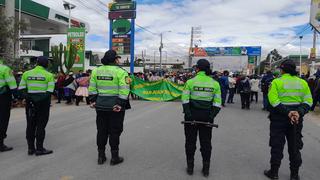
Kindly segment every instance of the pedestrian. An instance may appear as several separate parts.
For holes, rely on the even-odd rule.
[[[4,140],[7,136],[6,132],[7,132],[10,116],[11,107],[12,99],[12,91],[16,89],[17,87],[16,80],[13,75],[12,70],[7,66],[3,64],[3,60],[0,56],[0,152],[4,152],[13,150],[13,148],[9,147],[4,144]]]
[[[202,59],[197,62],[196,70],[197,74],[194,78],[187,81],[184,87],[182,98],[183,107],[183,111],[185,116],[185,121],[199,121],[204,122],[213,123],[214,119],[219,112],[221,107],[221,92],[219,83],[211,77],[210,63],[206,59]],[[199,133],[200,144],[201,148],[200,149],[202,155],[203,165],[202,172],[205,177],[209,176],[210,163],[212,147],[211,143],[212,135],[212,127],[208,127],[204,125],[197,125],[185,124],[184,128],[185,132],[185,150],[187,162],[187,172],[189,175],[193,175],[194,163],[194,158],[196,147],[197,136]]]
[[[28,155],[45,155],[53,153],[53,151],[45,149],[43,146],[46,132],[45,129],[47,125],[49,118],[50,107],[51,101],[51,95],[54,90],[54,79],[53,74],[49,73],[46,69],[48,66],[48,58],[43,56],[37,57],[37,66],[33,69],[24,73],[19,86],[19,90],[22,90],[26,101],[27,128],[26,133],[27,140],[28,144]],[[36,141],[36,148],[35,145],[35,139]]]
[[[311,111],[314,111],[317,104],[320,103],[320,74],[316,74],[316,78],[314,86],[314,90],[312,91],[313,93],[313,104],[311,108]]]
[[[110,165],[116,165],[121,163],[125,160],[119,156],[119,150],[120,136],[123,130],[123,124],[125,113],[126,108],[128,105],[128,98],[130,90],[129,85],[131,82],[128,73],[124,70],[119,67],[118,68],[119,58],[114,50],[108,50],[105,54],[101,61],[103,65],[93,71],[91,76],[89,90],[91,106],[96,108],[97,118],[96,117],[97,133],[98,159],[98,164],[101,165],[105,163],[106,159],[105,151],[105,147],[109,137],[109,142],[111,149],[111,157]]]
[[[238,86],[239,90],[241,99],[241,108],[244,109],[250,109],[250,104],[251,92],[251,88],[249,78],[243,75],[241,78],[240,82],[239,83],[239,88]]]
[[[229,73],[228,71],[224,71],[222,76],[219,78],[219,82],[221,87],[221,94],[222,102],[222,106],[225,107],[225,104],[229,88],[229,83],[228,79]]]
[[[310,90],[306,81],[299,78],[294,61],[290,60],[286,60],[280,65],[282,77],[275,79],[272,83],[268,96],[271,106],[269,118],[270,118],[270,136],[271,158],[270,162],[271,166],[271,169],[264,172],[265,176],[271,179],[278,179],[278,172],[283,156],[284,145],[287,139],[290,164],[290,169],[291,171],[290,180],[300,180],[299,173],[299,169],[302,163],[302,160],[300,150],[302,150],[303,146],[302,136],[303,120],[304,115],[308,113],[312,104],[312,96]]]
[[[258,93],[260,89],[259,87],[260,81],[256,75],[255,75],[250,79],[251,93],[251,102],[253,102],[254,101],[254,97],[255,97],[255,102],[258,103],[258,97],[259,97]]]
[[[86,102],[88,106],[90,104],[89,99],[89,95],[88,90],[90,78],[89,74],[85,73],[84,74],[83,72],[82,77],[77,78],[76,81],[78,85],[78,87],[75,94],[76,96],[76,106],[79,106],[80,101],[84,99],[82,98],[86,98]]]
[[[231,76],[230,75],[228,79],[229,83],[229,94],[227,103],[229,103],[234,104],[234,100],[232,99],[234,99],[234,95],[236,90],[236,80],[234,75]]]
[[[65,74],[63,72],[59,72],[56,84],[57,93],[57,97],[58,99],[57,104],[60,104],[62,99],[64,98],[64,84],[63,84],[65,80]]]
[[[76,87],[76,85],[75,80],[73,76],[73,72],[69,72],[69,73],[66,77],[63,84],[64,84],[64,95],[67,101],[66,102],[67,105],[71,105],[72,103],[73,98],[75,93]]]
[[[268,94],[271,83],[273,81],[274,77],[271,71],[267,71],[267,72],[263,77],[261,81],[261,90],[263,94],[263,110],[267,110],[268,106],[269,108]]]

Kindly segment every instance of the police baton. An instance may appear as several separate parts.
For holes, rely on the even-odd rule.
[[[195,121],[182,121],[181,124],[185,124],[186,126],[186,124],[191,125],[205,125],[203,126],[218,128],[219,126],[219,125],[212,123],[207,122]]]

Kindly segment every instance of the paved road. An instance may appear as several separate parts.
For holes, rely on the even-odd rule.
[[[127,114],[125,122],[125,131],[122,137],[121,152],[125,159],[125,163],[113,168],[108,164],[101,166],[96,165],[97,155],[95,141],[96,132],[94,111],[83,105],[79,107],[60,105],[52,107],[50,120],[47,129],[46,147],[54,149],[54,155],[41,157],[27,156],[26,150],[25,131],[26,123],[23,109],[16,109],[12,111],[13,115],[9,126],[7,144],[14,146],[14,151],[0,154],[0,180],[57,180],[61,179],[66,180],[106,179],[111,180],[179,180],[204,179],[201,175],[201,160],[200,155],[198,151],[194,177],[189,177],[185,173],[184,138],[183,127],[179,124],[182,119],[181,106],[179,102],[160,103],[137,101],[132,103],[133,107]],[[249,180],[267,180],[260,174],[268,165],[269,158],[268,135],[268,124],[267,113],[260,111],[260,105],[255,105],[251,111],[240,110],[238,103],[224,108],[217,119],[220,128],[213,131],[214,158],[210,179],[221,180]],[[319,154],[320,146],[320,125],[316,120],[306,122],[304,134],[305,146],[303,153],[304,164],[302,170],[303,180],[318,180],[320,176],[320,158]],[[287,154],[280,172],[280,179],[288,179],[289,175]],[[107,159],[110,160],[110,154]]]

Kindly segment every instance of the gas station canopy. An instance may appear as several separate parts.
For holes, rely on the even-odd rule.
[[[63,34],[67,34],[68,24],[69,19],[68,15],[61,13],[55,10],[41,4],[34,2],[30,0],[21,0],[22,3],[21,8],[22,15],[22,20],[27,23],[27,30],[24,31],[22,35],[44,35]],[[87,32],[89,31],[89,27],[88,23],[82,21],[71,17],[71,27],[85,27]],[[15,0],[16,17],[18,17],[19,7],[19,0]],[[5,0],[0,0],[0,8],[4,8]]]

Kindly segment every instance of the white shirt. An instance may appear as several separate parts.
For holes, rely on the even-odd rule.
[[[259,87],[260,80],[256,79],[251,79],[250,82],[251,87],[251,91],[255,92],[259,92],[260,88]]]

